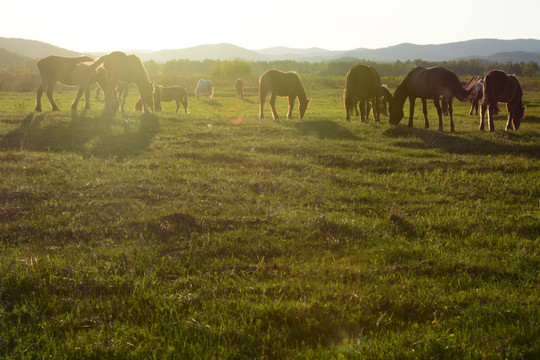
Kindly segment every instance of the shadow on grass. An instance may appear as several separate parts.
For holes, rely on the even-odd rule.
[[[159,125],[157,117],[152,114],[143,114],[138,116],[130,123],[127,119],[119,120],[112,115],[105,113],[98,117],[89,117],[85,111],[78,113],[74,111],[71,115],[71,121],[64,121],[60,114],[56,119],[51,112],[41,114],[31,113],[21,120],[20,127],[0,137],[0,150],[29,151],[64,151],[78,153],[88,156],[126,158],[140,153],[146,150],[151,140],[157,131]],[[51,117],[50,121],[44,122],[45,117]]]
[[[502,143],[502,141],[527,141],[534,142],[536,137],[535,133],[505,132],[496,131],[490,140],[478,136],[474,136],[471,138],[466,138],[456,134],[442,133],[431,130],[427,130],[418,128],[410,128],[403,126],[398,126],[389,128],[383,132],[384,135],[393,138],[402,139],[395,144],[402,147],[425,149],[439,149],[447,153],[458,154],[494,155],[499,154],[512,154],[521,155],[532,158],[540,158],[540,144],[536,143],[532,144],[521,144],[517,143],[507,144]]]
[[[352,140],[360,140],[357,136],[348,130],[347,128],[343,127],[332,121],[326,120],[313,120],[311,121],[307,121],[293,122],[293,126],[303,135],[310,136],[322,139]]]

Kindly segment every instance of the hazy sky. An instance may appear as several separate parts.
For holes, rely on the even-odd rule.
[[[86,0],[82,1],[64,0],[50,0],[39,2],[32,0],[5,0],[1,6],[0,19],[0,36],[38,40],[79,52],[124,50],[153,50],[182,48],[205,44],[229,43],[250,49],[259,49],[276,46],[303,48],[318,47],[333,50],[348,50],[358,48],[380,48],[407,42],[418,44],[436,44],[480,38],[514,39],[521,38],[540,38],[540,0],[458,0],[444,1],[422,0],[323,0],[271,0],[143,0]]]

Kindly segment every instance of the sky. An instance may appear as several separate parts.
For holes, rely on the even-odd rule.
[[[359,48],[377,49],[403,43],[426,44],[437,44],[483,38],[511,39],[526,38],[540,39],[540,1],[536,0],[460,0],[444,1],[422,0],[297,0],[143,0],[88,0],[84,1],[62,0],[48,0],[42,3],[31,0],[7,0],[2,3],[0,15],[0,37],[37,40],[78,52],[107,52],[117,50],[148,50],[179,49],[205,44],[228,43],[254,50],[278,46],[305,48],[317,47],[329,50],[349,50]]]

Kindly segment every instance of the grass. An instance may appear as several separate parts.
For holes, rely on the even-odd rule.
[[[145,116],[131,110],[136,99],[130,96],[125,114],[103,115],[101,101],[92,99],[93,111],[67,112],[75,92],[61,90],[55,95],[62,112],[33,113],[34,93],[1,93],[0,109],[0,357],[8,359],[52,358],[59,359],[214,359],[329,359],[429,358],[446,359],[534,359],[539,357],[539,173],[540,93],[526,93],[527,114],[519,132],[504,132],[504,111],[495,119],[496,133],[478,132],[478,117],[469,117],[467,104],[455,104],[456,134],[422,129],[423,121],[417,116],[414,128],[390,127],[385,116],[381,123],[345,122],[340,90],[307,90],[313,100],[304,119],[259,120],[256,89],[248,89],[244,100],[235,99],[233,89],[217,88],[216,97],[206,104],[190,97],[190,115],[174,114],[175,104],[163,103],[163,113]],[[278,114],[286,116],[286,101],[278,98]],[[437,126],[432,103],[429,107],[432,128]]]

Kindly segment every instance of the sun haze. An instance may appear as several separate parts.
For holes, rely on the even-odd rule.
[[[540,39],[540,28],[536,18],[540,12],[540,2],[536,0],[515,0],[511,2],[513,10],[509,10],[507,1],[469,1],[455,0],[450,4],[425,0],[370,2],[354,0],[337,0],[325,2],[278,0],[266,1],[231,0],[183,1],[155,1],[150,4],[136,1],[93,0],[90,5],[75,5],[69,0],[50,0],[45,7],[36,6],[32,0],[9,1],[2,6],[4,18],[0,24],[0,36],[38,40],[79,52],[126,50],[155,50],[184,48],[204,44],[229,43],[250,49],[260,49],[277,46],[301,48],[319,47],[330,50],[347,50],[359,48],[380,48],[407,42],[418,44],[436,44],[482,38],[512,39],[525,38]]]

